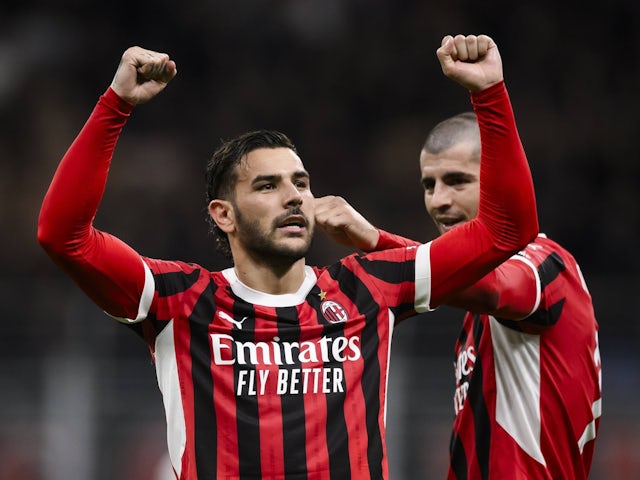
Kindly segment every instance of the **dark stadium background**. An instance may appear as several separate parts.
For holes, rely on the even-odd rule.
[[[225,267],[206,232],[203,185],[204,164],[220,140],[254,128],[276,128],[290,134],[312,174],[315,195],[342,194],[377,226],[425,241],[435,235],[423,209],[417,156],[425,133],[438,120],[469,108],[468,94],[441,74],[435,51],[444,33],[489,33],[498,43],[516,116],[535,179],[542,229],[573,251],[590,286],[601,327],[600,339],[604,378],[603,416],[592,479],[640,479],[640,324],[638,320],[640,209],[639,101],[640,89],[640,3],[630,0],[612,0],[587,7],[584,2],[499,1],[495,2],[366,0],[190,1],[4,1],[0,7],[0,358],[0,478],[15,480],[160,480],[165,443],[163,410],[147,348],[138,338],[106,317],[57,269],[36,244],[36,221],[40,203],[56,164],[110,82],[123,50],[134,44],[170,53],[178,63],[179,75],[162,96],[135,111],[118,148],[97,225],[120,236],[146,255],[195,261],[212,268]],[[388,446],[393,480],[443,479],[452,413],[453,347],[461,317],[460,312],[444,308],[425,317],[409,319],[395,333],[388,413]],[[319,236],[309,260],[323,264],[346,252]]]

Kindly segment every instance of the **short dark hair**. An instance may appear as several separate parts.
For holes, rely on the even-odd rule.
[[[448,118],[438,123],[428,134],[422,149],[433,154],[437,154],[442,152],[461,142],[469,140],[476,141],[478,158],[480,154],[480,144],[479,129],[476,114],[471,111],[467,111]]]
[[[237,167],[248,154],[257,149],[264,148],[288,148],[297,153],[297,149],[289,138],[281,132],[270,130],[258,130],[245,133],[227,141],[223,141],[208,162],[206,169],[206,195],[207,205],[214,199],[234,200],[233,195],[238,175]],[[232,257],[227,234],[220,229],[208,214],[207,218],[211,233],[215,236],[217,250],[228,258]]]

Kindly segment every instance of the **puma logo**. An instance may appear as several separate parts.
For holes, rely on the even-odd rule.
[[[242,326],[243,322],[249,317],[244,317],[239,321],[236,320],[232,317],[223,311],[218,311],[218,313],[219,317],[231,323],[235,326],[240,330],[242,329]]]

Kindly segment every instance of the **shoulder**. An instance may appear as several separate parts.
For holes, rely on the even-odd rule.
[[[549,261],[553,258],[557,258],[558,260],[573,259],[572,255],[561,245],[544,234],[540,233],[533,242],[530,243],[514,257],[518,257],[529,260],[537,266],[539,266],[542,262]]]
[[[156,259],[147,257],[142,257],[144,262],[151,270],[154,274],[177,273],[181,272],[189,274],[196,272],[206,275],[211,275],[213,272],[208,271],[207,269],[195,263],[183,262],[185,261]]]

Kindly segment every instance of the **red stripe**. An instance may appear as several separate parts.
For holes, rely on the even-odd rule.
[[[234,385],[234,365],[216,365],[212,357],[211,372],[214,384],[215,410],[217,425],[217,441],[218,451],[212,454],[217,454],[217,476],[221,478],[239,477],[238,438],[236,415],[236,407]],[[230,335],[232,331],[233,325],[220,319],[218,312],[223,311],[232,317],[232,303],[225,291],[226,279],[221,275],[216,281],[218,288],[215,296],[216,314],[210,327],[210,333]]]
[[[256,368],[256,376],[259,376],[261,371],[268,372],[268,379],[265,388],[265,395],[258,395],[258,405],[260,428],[260,446],[261,466],[263,475],[284,471],[284,451],[282,409],[280,396],[276,395],[279,365],[262,365]],[[256,305],[255,336],[255,342],[273,342],[275,312],[273,308],[265,307]],[[261,337],[260,332],[264,332]]]
[[[319,392],[305,395],[304,399],[306,431],[306,447],[307,469],[310,479],[314,478],[314,472],[325,472],[328,470],[329,460],[326,431],[326,426],[328,421],[326,396],[320,390]],[[314,324],[320,332],[323,327],[318,322],[317,312],[306,302],[300,306],[298,317],[301,319],[308,320]],[[323,368],[323,362],[319,362],[316,364],[310,364],[308,368]],[[309,332],[307,325],[304,331]]]

